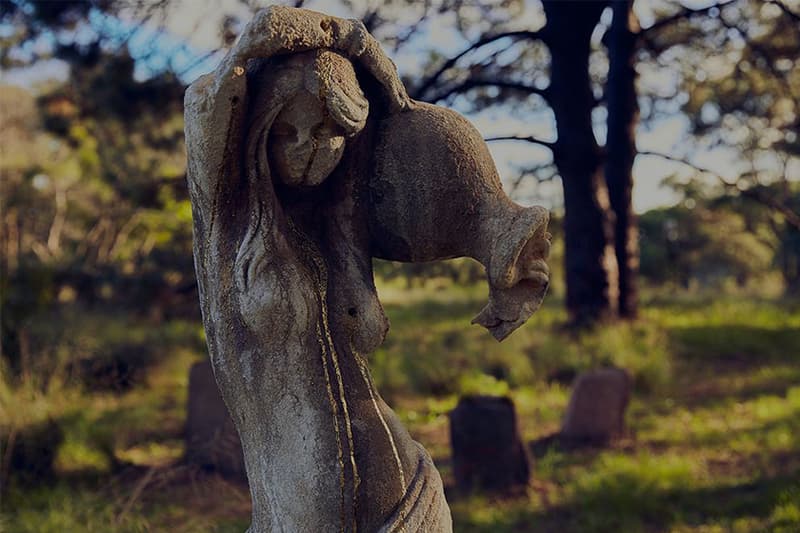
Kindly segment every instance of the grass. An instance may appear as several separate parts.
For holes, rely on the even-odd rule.
[[[415,437],[431,451],[447,485],[452,484],[446,415],[463,393],[508,395],[515,401],[521,433],[533,456],[533,479],[527,494],[503,497],[448,493],[457,532],[592,531],[687,531],[800,531],[800,303],[733,295],[653,294],[644,301],[641,320],[574,335],[561,328],[565,316],[558,295],[552,296],[530,322],[501,345],[469,321],[485,302],[485,287],[461,287],[435,282],[414,289],[386,282],[379,288],[392,328],[385,344],[370,359],[377,385]],[[96,316],[83,312],[73,318],[69,348],[53,346],[51,359],[63,370],[72,358],[89,357],[109,346],[144,346],[148,350],[143,377],[126,390],[95,389],[58,371],[45,383],[36,380],[0,385],[0,424],[4,449],[11,440],[44,434],[55,444],[54,470],[40,479],[26,480],[16,472],[4,481],[0,530],[17,532],[80,531],[243,531],[248,524],[249,498],[246,488],[180,462],[189,365],[203,356],[199,324],[184,323],[155,324],[125,316]],[[547,439],[557,432],[568,400],[571,377],[584,369],[613,364],[629,369],[635,380],[635,392],[627,417],[629,435],[605,447],[562,449]]]

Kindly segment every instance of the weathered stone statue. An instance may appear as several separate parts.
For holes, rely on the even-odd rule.
[[[365,356],[382,342],[389,326],[377,297],[370,263],[373,257],[414,262],[470,255],[486,265],[490,287],[489,303],[475,320],[500,340],[524,322],[540,304],[548,284],[546,210],[516,206],[504,195],[493,162],[479,133],[464,119],[452,111],[410,100],[391,62],[360,23],[299,9],[276,7],[259,12],[217,70],[195,81],[185,94],[186,132],[195,237],[195,259],[204,323],[216,380],[241,437],[253,503],[252,532],[283,531],[451,531],[451,521],[440,478],[427,452],[413,440],[373,387]]]

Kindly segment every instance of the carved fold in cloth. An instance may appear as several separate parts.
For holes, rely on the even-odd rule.
[[[404,533],[452,531],[452,522],[449,508],[446,504],[441,478],[426,450],[419,444],[419,461],[417,470],[396,510],[388,521],[378,532],[383,533]]]

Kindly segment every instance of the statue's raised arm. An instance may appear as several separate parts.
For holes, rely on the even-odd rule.
[[[279,6],[274,6],[259,11],[245,28],[239,40],[213,72],[200,77],[190,85],[185,94],[185,112],[193,118],[187,122],[187,150],[190,162],[189,180],[197,205],[203,207],[202,217],[211,217],[221,179],[229,178],[242,172],[239,161],[234,160],[241,149],[248,94],[247,71],[249,61],[320,49],[331,49],[360,64],[382,85],[391,109],[397,111],[408,107],[410,101],[394,65],[360,21],[343,19],[308,10]]]

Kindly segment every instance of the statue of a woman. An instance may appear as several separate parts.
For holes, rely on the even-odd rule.
[[[365,357],[381,343],[389,326],[376,295],[372,274],[371,257],[413,261],[469,255],[484,263],[490,280],[490,303],[476,319],[500,340],[524,322],[540,304],[547,286],[547,213],[540,208],[520,208],[505,197],[484,143],[473,127],[453,112],[409,100],[391,62],[361,24],[301,9],[275,7],[259,12],[218,68],[190,85],[185,99],[189,181],[195,232],[195,260],[205,329],[216,379],[241,438],[253,504],[252,531],[452,531],[451,521],[440,477],[426,451],[411,437],[373,387]]]

